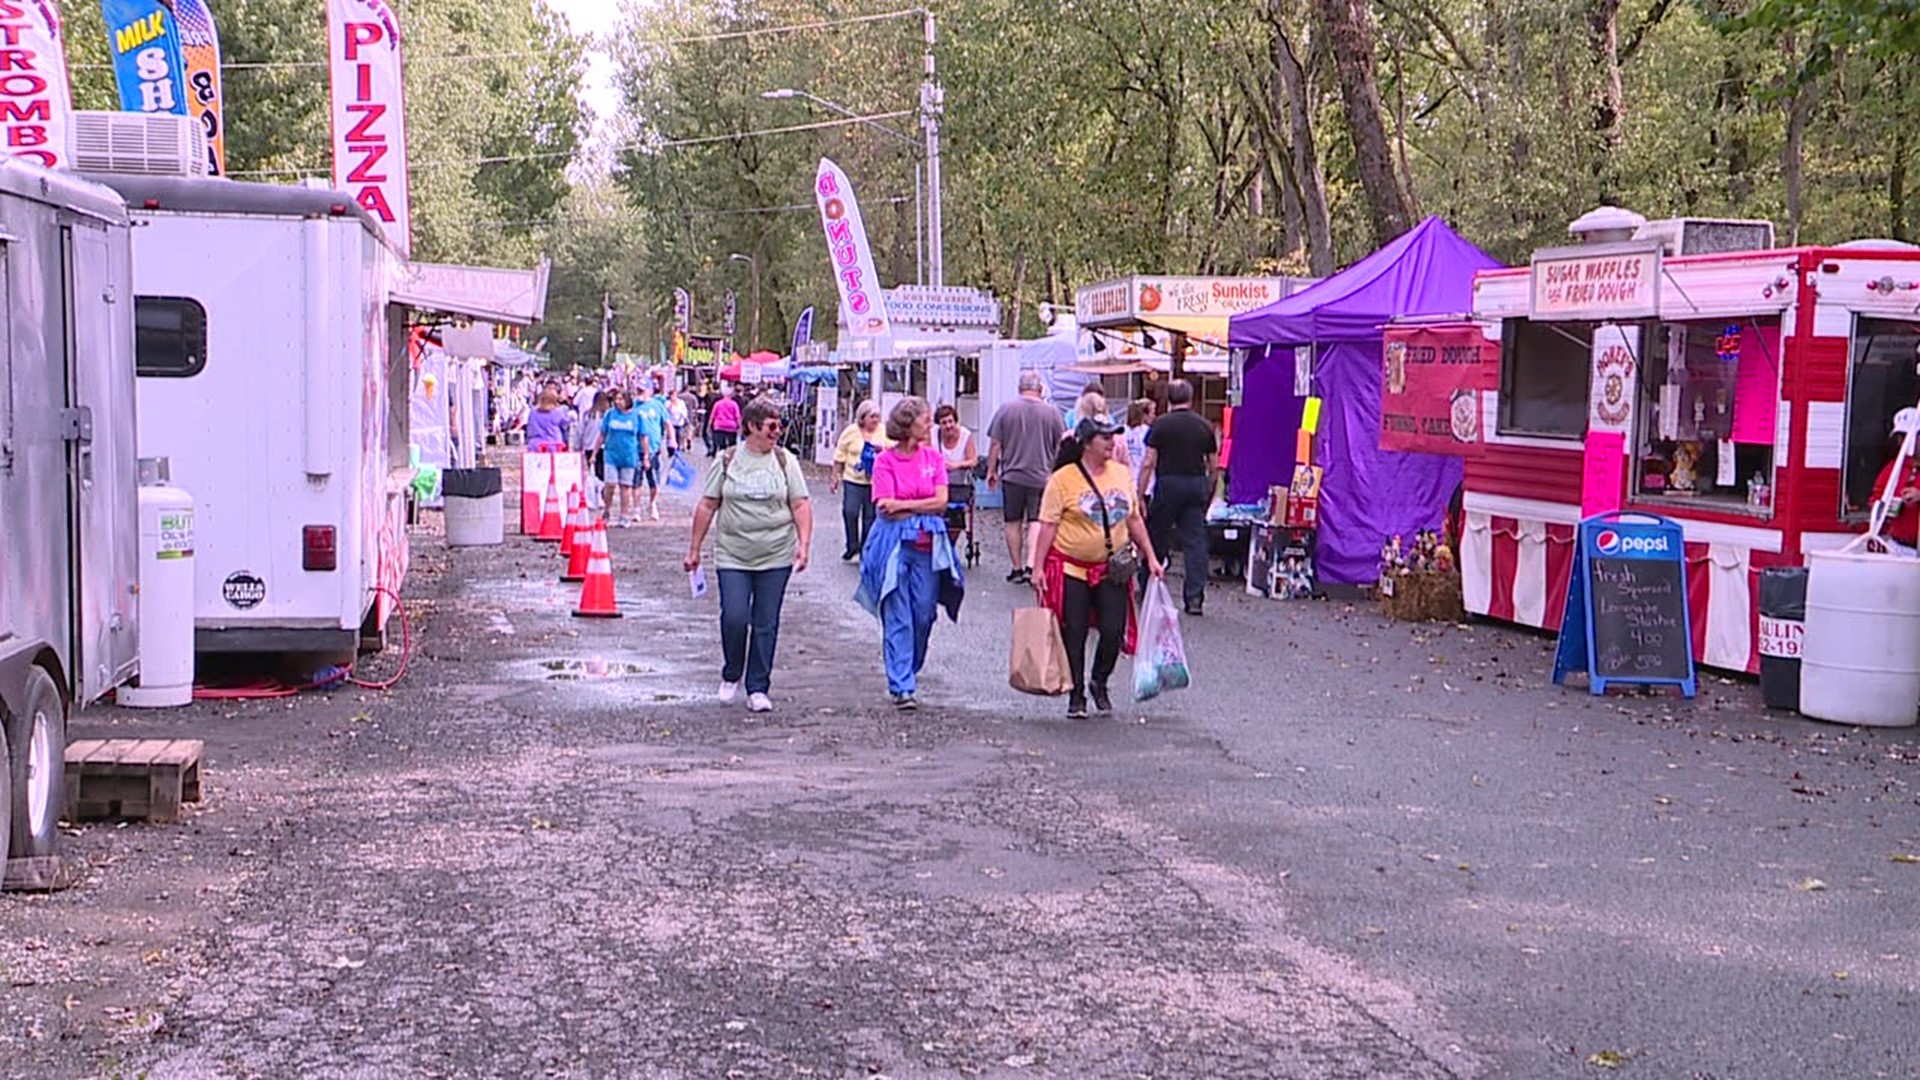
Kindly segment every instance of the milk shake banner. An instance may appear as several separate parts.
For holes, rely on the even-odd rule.
[[[842,170],[831,159],[821,158],[816,175],[816,196],[841,302],[842,315],[851,333],[857,336],[884,336],[890,334],[890,327],[865,228],[852,186]]]
[[[0,0],[0,42],[4,42],[5,65],[0,71],[0,138],[4,138],[5,152],[52,169],[68,165],[72,104],[61,22],[52,0]]]
[[[188,115],[185,67],[178,28],[169,4],[159,0],[100,0],[103,20],[113,61],[122,112]]]
[[[410,257],[410,215],[400,31],[397,18],[387,0],[328,0],[328,28],[335,186],[350,192],[358,203],[385,226],[389,239],[403,255]]]
[[[220,71],[220,52],[216,26],[205,0],[173,0],[174,17],[178,30],[186,73],[189,113],[199,120],[207,135],[211,175],[225,175],[225,140],[222,81]]]

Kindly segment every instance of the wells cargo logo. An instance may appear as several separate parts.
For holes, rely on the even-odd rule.
[[[1670,552],[1668,538],[1664,535],[1649,536],[1625,535],[1609,529],[1596,534],[1594,542],[1597,553],[1603,555],[1638,555],[1642,556],[1665,555]]]

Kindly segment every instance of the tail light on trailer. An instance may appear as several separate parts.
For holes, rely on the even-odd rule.
[[[338,553],[335,527],[328,525],[310,525],[303,528],[303,569],[307,571],[333,571],[337,569]]]

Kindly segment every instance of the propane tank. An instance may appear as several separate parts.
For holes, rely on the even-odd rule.
[[[184,706],[192,702],[194,675],[194,502],[189,494],[170,485],[170,461],[166,458],[140,459],[138,498],[139,542],[138,602],[139,674],[135,682],[118,690],[117,703],[126,707],[153,708]]]

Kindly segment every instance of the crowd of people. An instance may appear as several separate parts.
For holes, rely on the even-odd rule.
[[[1113,711],[1110,681],[1122,652],[1131,652],[1139,590],[1166,572],[1160,555],[1177,536],[1185,558],[1186,612],[1202,614],[1208,567],[1204,515],[1218,448],[1212,427],[1192,411],[1193,389],[1182,379],[1169,384],[1164,417],[1145,401],[1129,404],[1125,426],[1113,422],[1097,389],[1084,394],[1068,419],[1045,400],[1041,375],[1024,372],[1018,399],[999,407],[989,427],[984,483],[1001,492],[1010,583],[1028,587],[1059,624],[1070,671],[1069,718]],[[972,505],[979,453],[955,408],[908,396],[883,416],[876,402],[862,402],[835,443],[828,490],[839,498],[846,543],[840,558],[860,565],[855,597],[880,623],[881,663],[892,705],[913,711],[939,612],[957,620],[967,585],[958,540]],[[701,573],[704,545],[711,536],[720,592],[722,662],[720,700],[735,702],[744,688],[749,711],[769,712],[781,611],[790,577],[808,566],[814,521],[807,482],[796,458],[781,446],[782,417],[772,402],[723,399],[737,416],[738,444],[717,443],[696,510],[684,569]]]

